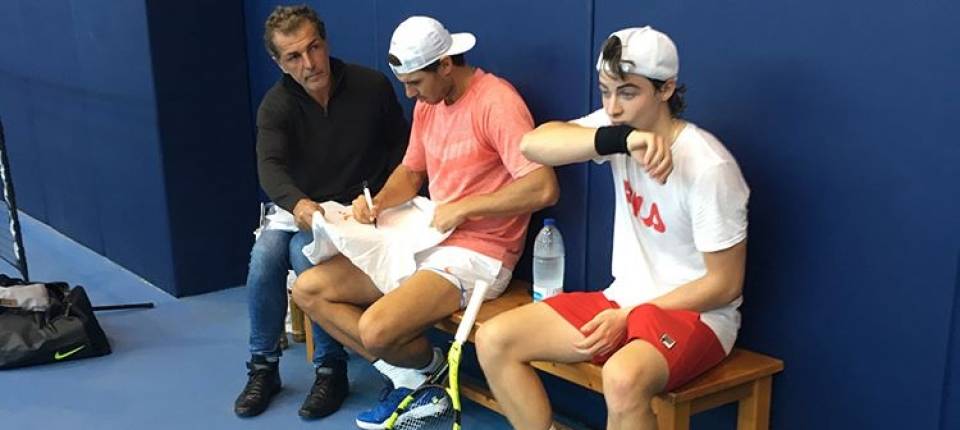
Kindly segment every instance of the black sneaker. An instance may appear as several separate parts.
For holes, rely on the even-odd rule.
[[[349,391],[349,385],[346,368],[346,363],[340,363],[327,367],[317,367],[315,381],[299,410],[299,416],[305,419],[313,419],[325,417],[337,411],[343,403]]]
[[[270,363],[261,357],[254,357],[247,363],[248,373],[248,382],[238,397],[235,402],[235,412],[238,417],[252,417],[261,414],[268,406],[273,396],[281,390],[281,382],[277,362]]]

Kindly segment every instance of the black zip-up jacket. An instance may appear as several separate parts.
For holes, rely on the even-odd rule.
[[[319,202],[331,199],[347,205],[362,192],[361,182],[367,180],[374,194],[380,189],[405,154],[410,129],[387,77],[377,71],[331,58],[331,93],[326,110],[308,95],[294,79],[285,74],[265,95],[258,109],[257,122],[257,141],[258,173],[261,186],[272,201],[291,212],[299,199],[306,198]]]

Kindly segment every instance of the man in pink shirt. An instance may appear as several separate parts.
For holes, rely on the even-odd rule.
[[[293,296],[299,305],[330,334],[373,363],[389,382],[379,405],[358,415],[357,426],[367,429],[380,429],[398,403],[444,361],[422,333],[466,304],[475,282],[482,279],[491,285],[487,298],[497,297],[506,287],[523,248],[530,213],[555,203],[558,197],[558,184],[553,169],[527,160],[519,150],[520,139],[533,127],[532,117],[518,92],[505,80],[466,64],[463,54],[475,45],[475,37],[468,33],[450,34],[436,19],[417,15],[401,23],[392,36],[388,61],[408,96],[417,99],[408,149],[401,165],[396,168],[369,208],[362,195],[352,202],[355,219],[370,224],[381,211],[410,201],[427,180],[431,199],[437,204],[432,226],[442,231],[455,230],[442,244],[416,254],[418,270],[392,290],[374,284],[369,276],[340,255],[301,274],[296,283]]]

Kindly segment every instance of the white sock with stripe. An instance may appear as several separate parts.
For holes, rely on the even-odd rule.
[[[395,388],[402,387],[410,389],[415,389],[424,383],[429,375],[431,374],[442,365],[443,357],[438,348],[434,348],[431,362],[425,367],[421,369],[415,369],[399,367],[388,363],[381,359],[374,362],[373,366],[385,376],[391,380]]]

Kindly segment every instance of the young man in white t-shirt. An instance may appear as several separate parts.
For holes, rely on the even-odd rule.
[[[746,253],[748,188],[733,157],[713,135],[680,118],[684,88],[677,85],[679,64],[675,45],[666,35],[648,27],[616,31],[606,41],[597,65],[603,109],[569,123],[552,121],[525,135],[521,148],[529,159],[547,165],[560,165],[589,160],[611,163],[616,199],[612,263],[613,283],[601,292],[567,293],[502,314],[481,327],[477,337],[478,356],[492,390],[514,428],[536,430],[552,428],[550,404],[530,362],[536,360],[567,362],[592,361],[603,366],[603,387],[608,410],[607,429],[655,429],[657,425],[650,403],[655,394],[675,388],[719,363],[731,351],[740,323],[739,311]]]

